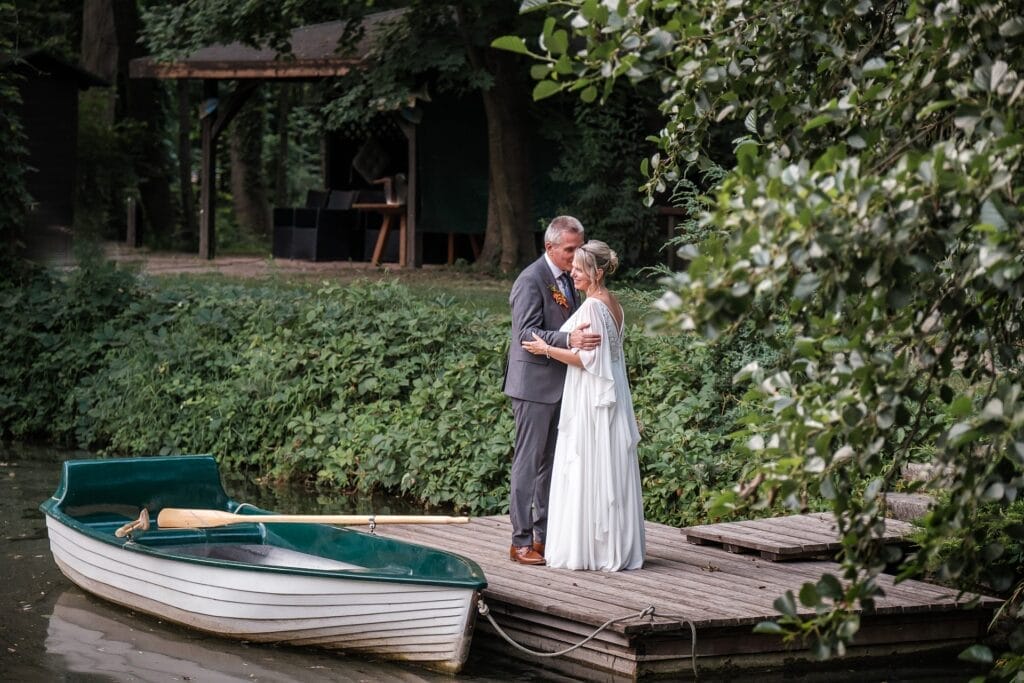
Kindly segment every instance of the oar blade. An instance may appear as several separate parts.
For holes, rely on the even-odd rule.
[[[157,523],[160,528],[208,528],[240,523],[313,523],[347,526],[386,524],[452,524],[467,523],[471,520],[467,517],[412,515],[283,515],[279,514],[259,515],[240,515],[218,510],[196,509],[164,508],[159,513]]]
[[[204,509],[163,508],[160,512],[157,519],[158,528],[207,528],[227,525],[247,521],[240,516],[223,511]]]

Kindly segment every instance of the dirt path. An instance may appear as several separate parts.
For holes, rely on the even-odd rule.
[[[121,243],[106,243],[103,253],[114,262],[137,265],[143,273],[155,275],[215,273],[227,276],[247,278],[271,277],[284,275],[344,282],[369,279],[391,279],[412,283],[442,282],[456,286],[460,283],[472,283],[473,286],[507,290],[511,282],[485,274],[439,265],[426,265],[420,268],[402,268],[395,264],[385,263],[378,267],[366,262],[337,261],[317,262],[254,256],[224,256],[206,260],[194,254],[171,252],[155,252],[142,248],[130,248]]]

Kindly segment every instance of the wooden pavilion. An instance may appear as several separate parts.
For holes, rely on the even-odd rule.
[[[389,24],[399,18],[404,10],[393,10],[369,15],[363,20],[364,36],[350,52],[340,53],[337,48],[347,25],[343,20],[296,28],[290,36],[291,54],[284,58],[271,48],[256,48],[240,43],[205,47],[179,59],[162,63],[150,57],[133,59],[130,64],[130,78],[194,79],[203,81],[203,101],[200,113],[202,142],[200,183],[199,250],[200,257],[213,258],[216,246],[215,205],[216,152],[219,136],[263,81],[308,81],[342,76],[354,69],[368,68],[371,51],[382,38]],[[402,216],[403,248],[398,260],[403,264],[416,265],[420,263],[417,234],[417,126],[396,114],[396,120],[406,140],[404,165],[407,169],[407,198]],[[230,91],[223,92],[222,80],[236,83]],[[331,187],[331,178],[326,178],[326,186]]]

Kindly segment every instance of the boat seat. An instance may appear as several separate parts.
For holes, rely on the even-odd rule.
[[[137,511],[142,507],[157,511],[165,507],[228,509],[231,502],[222,486],[216,462],[211,456],[190,456],[173,456],[74,461],[65,461],[60,485],[54,496],[60,508],[81,519],[81,515],[69,511],[76,509],[86,512],[98,502],[108,509],[124,506]]]
[[[256,524],[240,524],[230,526],[205,529],[152,529],[136,536],[135,541],[141,545],[154,546],[163,546],[218,543],[245,544],[260,544],[264,542],[265,536],[263,528]]]
[[[158,546],[219,543],[246,544],[262,544],[266,538],[263,528],[257,524],[239,524],[230,526],[204,529],[161,529],[154,526],[147,531],[132,533],[133,540],[141,545]],[[115,531],[134,518],[107,513],[82,516],[76,519],[91,529],[114,536]]]

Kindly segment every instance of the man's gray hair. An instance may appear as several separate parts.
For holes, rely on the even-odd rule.
[[[580,221],[573,216],[563,215],[554,218],[549,224],[545,232],[544,239],[545,243],[560,244],[565,233],[574,233],[584,236],[584,228]]]

